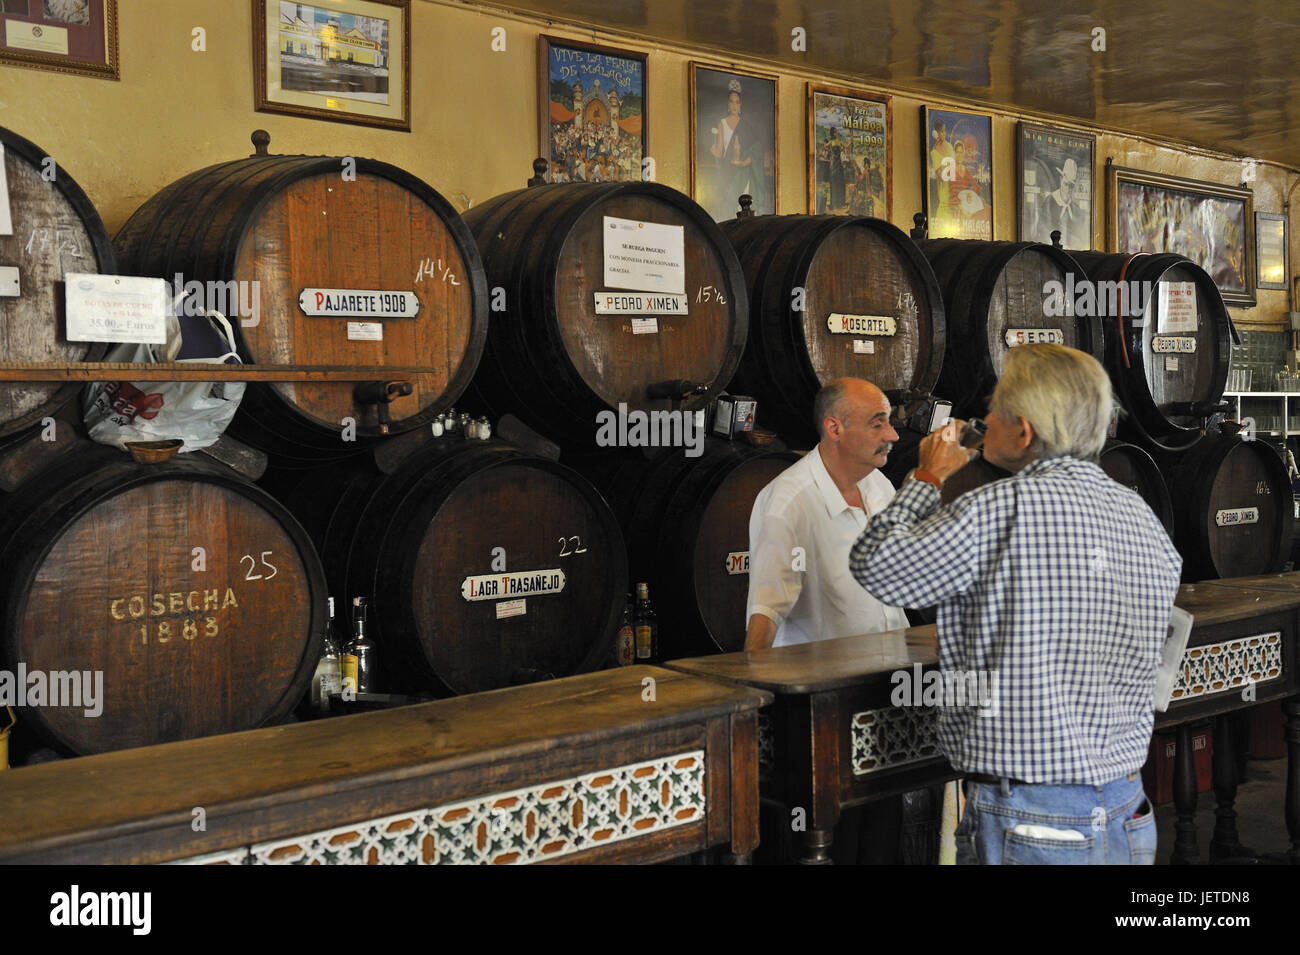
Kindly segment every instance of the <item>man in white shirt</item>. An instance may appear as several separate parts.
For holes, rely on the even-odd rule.
[[[908,627],[903,610],[879,602],[859,585],[848,570],[848,553],[867,525],[894,497],[894,487],[880,471],[898,435],[889,422],[890,401],[875,385],[860,379],[840,378],[826,384],[815,398],[814,413],[820,432],[820,444],[763,489],[755,501],[750,523],[750,579],[745,650],[754,650]]]

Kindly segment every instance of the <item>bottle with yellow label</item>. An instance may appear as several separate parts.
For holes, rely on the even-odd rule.
[[[659,636],[657,618],[651,606],[648,591],[648,584],[640,581],[637,585],[637,601],[634,619],[636,662],[642,664],[659,662]]]
[[[621,626],[617,634],[615,644],[615,661],[620,666],[628,666],[636,662],[636,650],[635,633],[632,614],[632,597],[630,593],[626,597]]]

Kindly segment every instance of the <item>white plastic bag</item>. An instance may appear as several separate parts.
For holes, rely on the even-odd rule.
[[[235,415],[246,386],[244,382],[117,382],[92,383],[83,394],[83,417],[92,440],[123,449],[126,442],[182,439],[181,453],[202,449],[215,443]],[[182,347],[181,325],[175,314],[167,315],[167,341],[165,345],[119,344],[109,351],[106,361],[150,363],[160,361],[175,361]],[[228,320],[218,312],[212,311],[194,321],[208,321],[229,350],[222,354],[184,359],[181,363],[238,363],[234,333]]]

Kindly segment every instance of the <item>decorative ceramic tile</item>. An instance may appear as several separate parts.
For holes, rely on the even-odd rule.
[[[933,707],[889,707],[854,714],[851,723],[851,756],[854,775],[858,776],[904,764],[940,757],[937,735],[937,716]]]
[[[1184,652],[1181,670],[1176,677],[1171,702],[1230,691],[1280,677],[1282,673],[1282,641],[1280,632],[1271,632],[1190,648]]]
[[[562,856],[705,819],[705,761],[701,749],[426,809],[420,809],[231,851],[233,857],[251,853],[251,864],[524,864]]]

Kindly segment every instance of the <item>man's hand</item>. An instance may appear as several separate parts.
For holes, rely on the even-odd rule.
[[[951,419],[947,424],[937,429],[922,440],[919,446],[918,469],[926,471],[943,481],[961,469],[974,457],[976,453],[961,446],[958,442],[961,431],[961,423]]]
[[[770,648],[773,644],[778,628],[777,624],[764,614],[756,613],[750,617],[744,647],[746,651]]]

